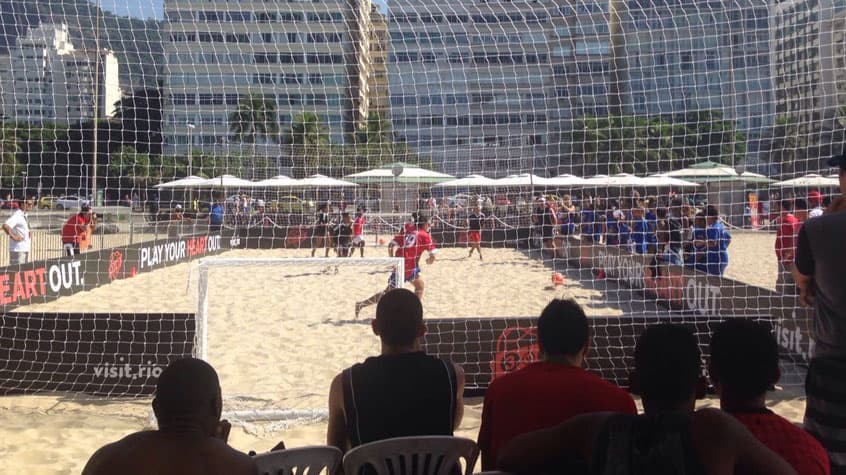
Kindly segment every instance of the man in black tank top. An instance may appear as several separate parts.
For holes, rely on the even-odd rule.
[[[563,454],[577,455],[589,463],[591,474],[638,475],[732,475],[739,466],[750,473],[774,475],[796,473],[790,465],[761,443],[741,424],[729,415],[714,409],[695,410],[695,399],[705,393],[701,373],[701,359],[696,338],[691,331],[681,325],[659,324],[648,328],[638,340],[635,351],[635,369],[631,376],[632,389],[641,395],[645,414],[638,416],[620,414],[598,413],[577,416],[555,427],[525,434],[514,439],[500,453],[498,468],[515,474],[538,473],[551,468],[555,460]]]
[[[370,358],[345,370],[334,378],[330,386],[327,444],[345,451],[362,444],[394,437],[429,435],[451,435],[463,416],[463,398],[464,374],[460,367],[452,363],[427,355],[420,350],[419,339],[424,333],[422,305],[415,294],[405,289],[395,289],[385,293],[377,305],[376,316],[372,323],[373,332],[381,339],[381,355]]]

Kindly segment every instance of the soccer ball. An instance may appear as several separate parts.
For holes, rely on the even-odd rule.
[[[564,281],[564,278],[562,274],[558,272],[553,272],[552,275],[552,281],[553,285],[557,287],[558,286],[563,285]]]
[[[380,246],[381,245],[384,245],[385,243],[384,239],[382,239],[380,238],[378,242]]]

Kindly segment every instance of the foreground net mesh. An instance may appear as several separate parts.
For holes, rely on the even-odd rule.
[[[121,297],[141,290],[141,283],[101,293],[105,306],[67,295],[150,270],[198,257],[196,236],[220,236],[224,248],[274,248],[277,256],[335,255],[334,230],[345,211],[367,210],[363,234],[368,257],[386,255],[384,246],[405,228],[412,212],[423,209],[431,218],[433,240],[446,251],[431,268],[422,265],[427,284],[426,311],[431,317],[534,317],[550,297],[575,296],[592,316],[771,316],[787,358],[803,364],[810,353],[809,312],[799,308],[774,247],[782,199],[790,201],[800,219],[835,196],[837,184],[824,160],[842,149],[846,118],[846,2],[839,0],[756,1],[467,1],[463,0],[228,2],[142,2],[113,12],[88,2],[45,3],[25,0],[4,16],[0,41],[3,126],[0,132],[0,186],[8,215],[23,197],[36,201],[28,222],[34,233],[28,258],[35,263],[64,256],[61,226],[88,200],[101,217],[82,259],[92,263],[83,283],[61,280],[50,297],[50,269],[8,267],[0,277],[0,304],[5,309],[117,313],[148,310],[159,304],[142,295],[146,308]],[[288,295],[274,288],[297,289],[289,280],[312,279],[326,292],[309,302],[351,298],[350,286],[366,284],[344,274],[354,268],[343,264],[338,275],[319,274],[238,287],[238,299],[209,306],[233,319],[255,299],[289,310]],[[45,353],[43,343],[9,319],[2,337],[26,342],[0,358],[8,369]],[[69,370],[47,365],[36,371],[40,380],[68,380]],[[219,281],[252,281],[248,270],[222,269]],[[479,227],[484,261],[465,257]],[[184,241],[159,252],[151,241]],[[9,246],[0,246],[0,265],[10,265]],[[31,388],[31,382],[12,379],[10,389]],[[598,327],[610,337],[625,323]],[[713,205],[720,218],[696,217]],[[215,332],[210,332],[210,360],[214,362]],[[186,276],[178,274],[169,285],[182,287]],[[120,250],[127,246],[145,246],[146,253]],[[272,384],[255,391],[274,393]]]

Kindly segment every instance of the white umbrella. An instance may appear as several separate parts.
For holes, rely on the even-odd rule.
[[[284,175],[279,175],[274,177],[256,182],[253,185],[253,187],[260,188],[286,188],[295,187],[299,185],[300,181],[289,177]]]
[[[493,179],[478,175],[473,174],[465,177],[453,180],[435,184],[433,187],[467,188],[475,187],[493,187],[498,186],[498,180]]]
[[[643,179],[634,175],[622,173],[610,176],[600,175],[585,179],[585,185],[589,186],[604,187],[638,187],[643,186]]]
[[[839,180],[836,178],[828,177],[824,177],[818,174],[811,174],[800,177],[775,183],[771,186],[787,188],[792,187],[803,188],[814,187],[834,187],[839,186]]]
[[[329,188],[350,187],[355,187],[359,185],[351,182],[328,177],[320,174],[316,174],[307,178],[299,180],[297,187]]]
[[[644,187],[659,188],[677,188],[692,187],[690,188],[701,186],[697,183],[696,183],[668,176],[662,174],[658,174],[642,178],[642,183]]]
[[[386,165],[374,169],[345,176],[345,178],[353,182],[365,184],[366,183],[383,183],[387,182],[400,183],[412,183],[416,184],[445,182],[456,178],[451,175],[400,162]],[[396,175],[393,173],[400,172]]]
[[[516,175],[510,175],[500,179],[496,180],[496,185],[499,186],[506,187],[511,186],[516,187],[539,186],[547,186],[547,179],[531,174],[518,174]]]
[[[546,179],[546,184],[552,186],[568,187],[577,186],[581,186],[587,184],[587,180],[583,178],[574,175],[568,174],[563,174],[558,176]]]
[[[236,177],[232,175],[222,175],[220,176],[204,180],[201,186],[216,188],[250,188],[254,186],[254,182]]]
[[[201,177],[191,175],[187,177],[164,183],[154,185],[155,188],[194,188],[203,186],[206,179]]]

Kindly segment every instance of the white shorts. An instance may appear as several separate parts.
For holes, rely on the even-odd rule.
[[[357,235],[353,237],[352,241],[352,245],[355,246],[360,244],[364,245],[365,241],[362,235]]]

